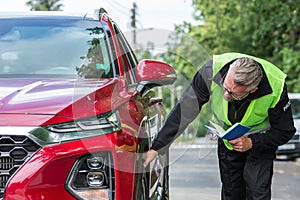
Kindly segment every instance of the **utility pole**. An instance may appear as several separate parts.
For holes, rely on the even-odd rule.
[[[131,18],[131,23],[133,38],[133,48],[135,51],[136,47],[136,42],[137,44],[136,39],[136,11],[137,7],[136,2],[133,2],[133,8],[131,10],[132,15]]]

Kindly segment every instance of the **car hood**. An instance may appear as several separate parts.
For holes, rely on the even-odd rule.
[[[120,93],[116,91],[117,79],[95,80],[79,80],[75,79],[63,80],[55,80],[51,79],[47,80],[43,79],[0,79],[0,115],[1,113],[0,125],[9,124],[9,119],[16,120],[20,118],[24,121],[24,115],[26,115],[26,122],[20,124],[36,124],[28,122],[35,119],[37,124],[45,123],[45,121],[50,120],[54,115],[61,118],[60,122],[78,118],[86,117],[101,113],[110,110],[115,99]],[[39,116],[43,120],[38,120],[36,116]],[[98,104],[103,106],[94,106]],[[3,120],[5,117],[5,123]]]

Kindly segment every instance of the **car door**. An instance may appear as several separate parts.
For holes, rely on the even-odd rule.
[[[147,137],[147,142],[146,146],[137,153],[142,153],[150,148],[153,141],[156,137],[164,122],[166,117],[166,112],[164,107],[162,98],[157,96],[156,92],[154,90],[150,89],[142,93],[136,93],[130,89],[137,90],[138,82],[136,75],[136,67],[138,63],[134,53],[131,49],[122,33],[118,31],[118,39],[122,49],[123,55],[124,64],[125,64],[124,68],[125,74],[128,78],[127,79],[128,89],[133,92],[133,99],[143,106],[143,110],[145,115],[143,122],[141,123],[142,129],[146,129],[147,135],[140,135],[144,138]],[[147,195],[150,197],[156,196],[156,199],[160,199],[168,194],[168,153],[164,154],[166,155],[161,155],[151,162],[146,172],[148,176],[146,181],[147,181],[146,187],[148,187]],[[119,30],[116,26],[115,30]]]

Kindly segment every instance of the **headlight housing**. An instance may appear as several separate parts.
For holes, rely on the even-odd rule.
[[[44,146],[50,144],[80,139],[90,137],[102,135],[118,131],[120,130],[120,123],[119,116],[118,112],[112,112],[112,111],[103,114],[91,117],[84,118],[68,122],[41,127],[35,129],[30,132],[32,139],[36,141],[40,144]]]
[[[111,152],[104,151],[93,154],[86,155],[79,158],[75,163],[68,177],[65,185],[68,191],[72,194],[78,199],[88,199],[111,200],[115,199],[115,180],[113,160]]]

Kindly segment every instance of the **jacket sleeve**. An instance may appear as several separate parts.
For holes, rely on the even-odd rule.
[[[277,147],[286,143],[292,138],[296,131],[293,120],[290,99],[289,101],[286,84],[282,93],[280,100],[274,108],[269,110],[269,119],[271,127],[266,134],[254,134],[249,136],[252,140],[253,146],[253,150],[258,153],[268,153],[269,151],[273,152],[276,151]]]
[[[190,84],[176,104],[168,116],[167,120],[162,128],[159,132],[152,145],[151,149],[157,150],[159,154],[163,154],[167,150],[171,144],[187,127],[198,115],[200,111],[202,106],[209,100],[209,91],[208,86],[209,78],[207,72],[209,65],[212,62],[209,62],[196,73],[191,84]]]

